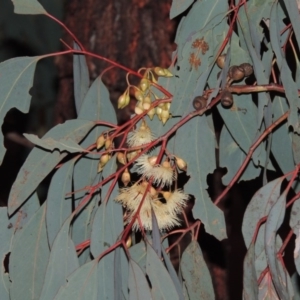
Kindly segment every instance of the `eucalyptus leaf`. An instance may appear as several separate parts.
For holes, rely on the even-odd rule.
[[[211,278],[210,273],[204,260],[202,252],[199,245],[196,241],[192,241],[184,251],[182,257],[180,264],[181,269],[183,278],[185,283],[190,300],[205,299],[215,299],[214,291]]]
[[[23,228],[23,229],[17,232],[14,238],[10,257],[9,266],[11,283],[10,292],[10,299],[21,300],[27,299],[32,300],[39,299],[43,284],[50,252],[48,246],[45,217],[46,213],[45,203]]]
[[[36,0],[12,0],[14,7],[14,12],[17,14],[43,14],[47,15],[47,13],[41,4]]]
[[[184,189],[186,193],[192,194],[195,196],[196,200],[193,210],[194,217],[199,219],[204,223],[206,231],[221,240],[226,237],[225,222],[223,212],[217,207],[213,203],[209,197],[206,189],[208,188],[207,181],[207,175],[215,170],[215,138],[214,134],[209,127],[205,115],[202,116],[194,118],[188,122],[185,126],[180,128],[176,133],[174,154],[179,157],[185,160],[187,164],[187,174],[190,178]]]
[[[278,199],[272,207],[269,214],[266,222],[265,231],[265,249],[267,256],[268,264],[275,288],[278,294],[280,299],[289,299],[293,297],[293,293],[292,295],[288,288],[289,276],[286,269],[281,264],[277,257],[276,240],[276,234],[278,229],[282,223],[284,218],[285,210],[286,199],[286,195],[284,192]]]
[[[66,219],[71,215],[72,211],[72,205],[71,196],[67,194],[72,192],[72,174],[74,166],[74,160],[70,160],[62,165],[56,172],[52,178],[48,191],[46,206],[46,216],[47,232],[49,244],[51,249],[56,237]]]
[[[80,146],[75,141],[67,139],[56,140],[50,137],[49,138],[41,139],[37,136],[32,134],[23,134],[28,140],[37,146],[42,147],[40,148],[46,149],[52,151],[56,149],[60,151],[61,152],[66,151],[70,153],[72,153],[85,152],[86,150]]]
[[[6,283],[10,283],[9,278],[9,276],[5,269],[4,262],[5,257],[9,253],[11,245],[11,241],[14,228],[10,226],[10,222],[7,215],[7,207],[0,207],[0,241],[1,239],[0,248],[0,257],[1,263],[0,274],[1,272],[0,281],[0,289],[1,299],[5,300],[9,300],[10,299],[9,294],[9,287]]]
[[[152,298],[149,285],[148,284],[147,280],[144,273],[139,266],[135,261],[131,259],[129,263],[128,287],[129,289],[130,300],[135,300],[150,299]]]
[[[33,57],[21,57],[10,59],[0,63],[0,109],[0,119],[3,121],[7,112],[12,108],[16,108],[24,113],[28,113],[30,105],[31,97],[29,93],[33,83],[33,78],[37,62],[44,57],[40,56]],[[3,144],[3,135],[1,132],[0,137],[0,164],[2,164],[3,158],[6,150]],[[21,0],[18,1],[18,3],[23,1]],[[26,3],[28,1],[24,1]]]
[[[192,0],[184,0],[186,1],[178,0],[173,0],[172,3],[172,5],[170,11],[170,19],[172,19],[174,18],[186,10],[194,1]]]
[[[151,283],[151,288],[152,286],[151,292],[153,300],[163,299],[167,300],[169,299],[178,300],[179,298],[176,289],[172,280],[165,267],[157,255],[152,247],[147,243],[147,258],[146,271],[148,276]]]
[[[77,114],[81,111],[80,110],[82,104],[84,100],[84,98],[88,90],[90,82],[88,68],[85,56],[84,54],[74,54],[73,57],[73,65],[74,87],[74,93],[75,103]],[[81,50],[78,44],[74,41],[74,49],[77,50]]]
[[[8,202],[8,210],[10,215],[30,196],[40,183],[67,154],[61,154],[57,151],[51,152],[42,150],[37,147],[33,148],[19,172],[11,190]],[[94,122],[83,120],[70,120],[53,128],[45,135],[43,139],[50,137],[60,139],[62,138],[69,139],[79,142],[83,139],[95,124]]]
[[[56,237],[52,246],[45,277],[43,288],[41,293],[40,300],[53,300],[61,286],[65,284],[68,276],[76,270],[79,266],[78,259],[74,244],[70,237],[69,233],[70,223],[72,219],[71,215],[65,222]]]
[[[97,262],[98,261],[94,260],[86,264],[85,264],[79,268],[67,278],[67,283],[63,286],[60,289],[54,300],[80,300],[84,299],[95,300],[99,300],[98,295],[97,286],[98,282],[97,269]]]

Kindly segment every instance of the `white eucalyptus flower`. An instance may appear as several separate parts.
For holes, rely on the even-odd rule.
[[[129,147],[133,147],[140,146],[144,144],[147,144],[154,140],[154,137],[150,129],[144,120],[143,120],[141,125],[139,129],[134,130],[128,134],[127,141]]]

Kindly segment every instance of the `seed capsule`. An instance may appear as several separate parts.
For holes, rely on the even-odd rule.
[[[222,106],[226,108],[230,108],[233,104],[233,96],[228,90],[224,90],[221,95],[221,102]]]
[[[245,76],[244,70],[238,66],[234,65],[229,68],[228,75],[233,81],[237,81],[242,80]]]
[[[207,101],[208,100],[204,97],[202,96],[198,96],[194,98],[193,102],[193,106],[195,109],[196,110],[200,110],[206,107]]]
[[[224,67],[225,63],[226,54],[223,54],[218,57],[216,62],[217,62],[218,67],[222,69]]]
[[[244,63],[239,66],[242,70],[243,68],[244,73],[246,77],[250,76],[253,72],[253,68],[252,65],[251,65],[248,63]]]

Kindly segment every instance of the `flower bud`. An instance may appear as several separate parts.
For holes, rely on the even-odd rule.
[[[163,68],[159,67],[155,67],[154,70],[155,73],[159,76],[165,77],[163,76],[165,76],[165,72],[164,72]]]
[[[112,145],[112,141],[110,137],[108,137],[105,142],[105,149],[110,149]]]
[[[148,79],[146,78],[142,78],[140,83],[139,85],[140,89],[144,92],[149,88],[150,84]]]
[[[143,94],[140,90],[136,90],[134,94],[136,99],[136,100],[141,101],[144,99],[144,95]]]
[[[153,108],[149,110],[147,114],[151,120],[152,120],[155,114],[155,108]]]
[[[150,109],[151,104],[151,100],[150,97],[145,97],[143,101],[143,109],[146,110]]]
[[[130,101],[130,97],[128,93],[128,90],[126,90],[118,99],[118,109],[121,109],[125,107],[129,104]]]
[[[169,110],[162,110],[161,115],[161,120],[163,124],[164,125],[170,117],[171,116],[169,112]]]
[[[143,103],[140,101],[139,100],[136,104],[135,109],[135,113],[138,115],[142,114],[144,111],[143,107]]]
[[[98,173],[102,171],[104,167],[109,160],[111,158],[109,154],[105,153],[107,154],[103,154],[100,158],[100,160],[98,166]]]
[[[127,168],[126,168],[123,173],[121,177],[121,180],[126,187],[131,180],[131,178],[130,173],[129,173]]]
[[[125,154],[122,152],[118,152],[117,154],[117,158],[118,162],[124,165],[126,164]]]
[[[103,134],[101,134],[98,138],[96,142],[96,144],[97,150],[98,150],[104,146],[106,138],[105,140],[105,138]]]
[[[165,77],[173,77],[173,74],[167,69],[163,69]]]
[[[152,166],[156,165],[157,157],[158,156],[152,156],[148,158],[148,160],[151,166]]]
[[[132,239],[131,235],[129,235],[126,241],[126,247],[129,248],[131,247],[132,243]]]
[[[179,169],[186,172],[187,170],[187,164],[184,160],[180,158],[175,156],[175,161],[176,165],[178,168]]]

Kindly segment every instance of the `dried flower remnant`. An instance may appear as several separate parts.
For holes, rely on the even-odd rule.
[[[198,70],[198,68],[201,64],[201,62],[200,57],[199,59],[195,53],[191,53],[189,58],[189,62],[191,66],[191,68],[196,68],[194,69]]]

